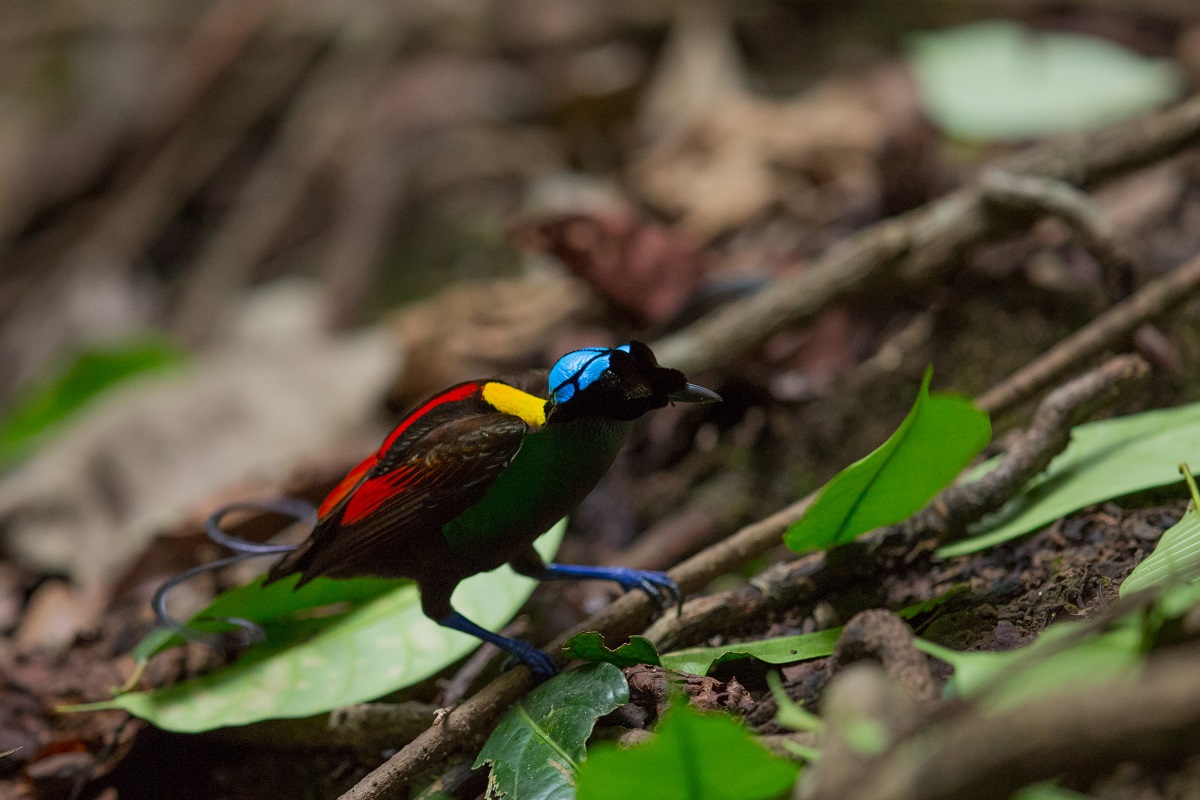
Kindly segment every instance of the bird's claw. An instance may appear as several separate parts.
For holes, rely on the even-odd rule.
[[[647,571],[629,570],[628,577],[619,581],[620,585],[627,591],[634,589],[640,589],[645,592],[665,610],[673,606],[681,613],[683,601],[683,594],[678,585],[674,580],[664,573],[655,571]]]
[[[521,647],[515,646],[509,650],[510,656],[503,668],[506,672],[522,663],[529,668],[536,682],[541,683],[546,681],[558,674],[558,669],[553,660],[549,655],[521,640],[513,640],[515,645],[525,645]]]
[[[665,573],[621,567],[596,567],[550,564],[537,576],[543,580],[580,579],[602,580],[615,582],[626,591],[637,589],[644,591],[665,610],[672,605],[682,611],[683,594],[677,583]]]

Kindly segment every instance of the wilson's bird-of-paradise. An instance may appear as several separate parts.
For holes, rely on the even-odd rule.
[[[224,511],[213,516],[208,527],[214,538],[245,556],[286,552],[267,574],[268,583],[299,572],[298,586],[319,576],[409,578],[419,584],[423,613],[441,624],[495,644],[529,666],[540,680],[555,674],[553,659],[527,642],[488,631],[456,611],[449,600],[460,580],[508,563],[519,573],[541,580],[594,579],[614,581],[627,590],[639,588],[659,600],[681,601],[679,588],[665,573],[618,568],[546,564],[533,547],[534,540],[577,506],[612,465],[636,418],[673,402],[719,402],[715,392],[689,383],[681,371],[659,366],[649,346],[635,341],[616,348],[586,348],[563,355],[550,369],[508,377],[464,382],[432,396],[405,416],[375,451],[347,474],[319,506],[311,535],[299,545],[256,545],[221,534],[217,522]],[[165,612],[166,590],[197,571],[192,570],[166,583],[155,597],[155,610],[164,624],[180,628]]]

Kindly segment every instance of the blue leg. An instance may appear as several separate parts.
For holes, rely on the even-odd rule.
[[[538,682],[547,680],[557,674],[558,670],[550,656],[525,641],[511,638],[486,630],[457,612],[455,612],[438,621],[440,625],[469,634],[500,648],[528,666]]]
[[[587,579],[605,580],[616,582],[625,590],[641,589],[662,606],[667,607],[674,605],[681,611],[683,595],[676,582],[664,573],[616,567],[601,567],[554,564],[548,564],[539,574],[532,576],[542,580]]]

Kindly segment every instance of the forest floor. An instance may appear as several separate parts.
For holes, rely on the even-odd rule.
[[[971,21],[934,3],[904,12],[886,0],[736,5],[537,0],[468,4],[436,2],[388,11],[367,2],[255,9],[216,0],[186,12],[146,0],[102,18],[73,10],[5,11],[14,113],[0,128],[0,286],[0,752],[0,798],[95,800],[401,797],[473,758],[501,711],[527,689],[492,656],[464,659],[378,702],[422,708],[417,721],[334,735],[330,714],[193,733],[168,732],[121,710],[62,713],[59,706],[104,701],[135,672],[134,647],[155,625],[148,601],[164,579],[223,554],[203,534],[204,518],[227,502],[289,494],[317,503],[414,402],[456,381],[543,366],[577,345],[646,340],[665,364],[723,395],[719,406],[665,408],[641,421],[619,461],[573,516],[558,561],[671,571],[688,592],[681,616],[597,583],[541,585],[520,611],[513,630],[540,646],[579,626],[603,631],[610,645],[646,632],[662,650],[751,642],[847,626],[833,655],[774,666],[743,658],[681,680],[696,706],[734,711],[764,742],[788,737],[765,677],[777,668],[791,698],[820,713],[827,690],[853,660],[875,661],[918,704],[896,731],[952,730],[963,701],[940,699],[953,669],[914,650],[912,635],[953,650],[1004,652],[1025,646],[1058,621],[1104,622],[1122,609],[1117,588],[1187,510],[1181,485],[1141,491],[1079,509],[1029,535],[955,558],[935,555],[987,509],[944,531],[927,517],[818,554],[796,555],[779,538],[814,490],[888,439],[911,405],[929,364],[935,388],[968,396],[991,415],[994,437],[980,459],[1025,451],[1045,398],[1083,374],[1103,384],[1048,431],[1047,459],[1066,446],[1070,425],[1200,400],[1200,13],[1190,3],[982,2],[980,16],[1097,37],[1170,64],[1179,81],[1173,100],[1085,130],[970,141],[942,132],[923,105],[906,35]],[[1200,717],[1153,726],[1154,714],[1130,707],[1130,718],[1150,717],[1145,749],[1097,764],[1078,754],[1092,743],[1077,731],[1061,742],[1062,762],[1029,763],[1029,780],[995,784],[992,797],[1051,776],[1066,789],[1112,800],[1200,797]],[[633,699],[597,726],[598,738],[637,741],[665,705],[663,667],[626,667]],[[166,687],[236,661],[240,646],[193,641],[152,660],[138,687]],[[961,756],[945,794],[879,790],[871,797],[952,797],[1020,761],[1015,744],[990,763]],[[263,567],[239,564],[181,587],[174,604],[198,608]],[[831,757],[823,778],[796,796],[835,797],[849,785],[836,769],[888,770],[892,761]],[[236,534],[263,542],[286,527],[268,513],[238,520]],[[1190,615],[1155,652],[1186,653],[1200,626]],[[487,791],[486,769],[455,782],[451,796],[474,799]],[[904,635],[871,610],[913,608]],[[1104,377],[1119,354],[1134,354],[1134,376]],[[134,352],[152,366],[122,367]]]

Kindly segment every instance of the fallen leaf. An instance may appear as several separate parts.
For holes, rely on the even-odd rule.
[[[866,81],[834,79],[783,102],[746,91],[729,21],[709,4],[684,4],[641,114],[640,126],[647,143],[629,172],[635,188],[652,204],[680,218],[680,228],[704,241],[741,225],[779,202],[819,223],[830,219],[849,203],[858,204],[863,196],[879,197],[879,176],[875,161],[887,138],[885,112],[875,103]]]
[[[460,284],[422,302],[404,308],[390,315],[383,323],[402,344],[409,360],[388,394],[393,405],[401,408],[439,389],[467,379],[495,375],[527,367],[540,359],[566,322],[584,318],[591,303],[587,289],[565,276],[541,274],[524,278]]]
[[[531,220],[518,226],[514,233],[515,240],[526,248],[553,255],[615,307],[642,325],[666,322],[682,310],[700,282],[704,266],[701,251],[683,236],[657,223],[620,212],[559,214]]]
[[[266,288],[253,296],[230,323],[228,340],[181,372],[138,380],[112,390],[86,409],[22,467],[0,480],[0,518],[6,525],[6,546],[19,563],[66,575],[85,588],[109,583],[156,533],[223,490],[255,480],[281,482],[297,467],[348,441],[372,442],[377,435],[376,414],[388,383],[400,365],[401,348],[384,328],[330,340],[319,331],[318,295],[311,287],[294,284]]]

